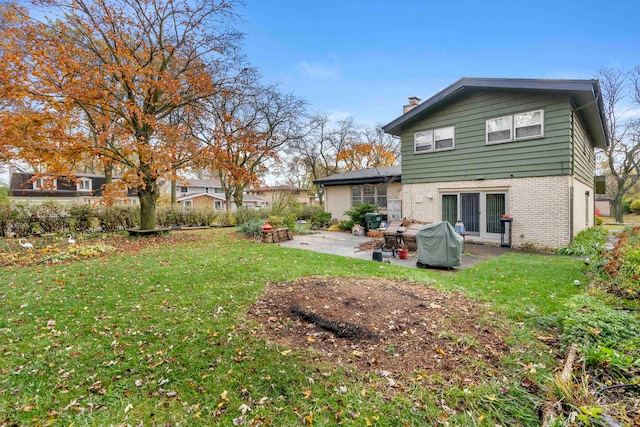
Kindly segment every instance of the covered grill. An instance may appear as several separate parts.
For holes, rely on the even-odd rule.
[[[417,267],[444,267],[448,268],[461,265],[461,257],[462,253],[463,239],[447,221],[444,221],[422,227],[416,235],[418,245],[418,254]]]

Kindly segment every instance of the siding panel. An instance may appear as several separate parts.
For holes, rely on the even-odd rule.
[[[486,91],[477,91],[444,106],[424,119],[412,124],[401,132],[403,183],[450,181],[464,179],[498,179],[502,178],[568,175],[571,171],[570,158],[571,118],[569,97],[563,95],[529,94],[513,91],[494,92]],[[485,123],[486,119],[544,108],[544,138],[489,145],[485,144]],[[414,154],[414,132],[451,125],[455,126],[455,150]]]

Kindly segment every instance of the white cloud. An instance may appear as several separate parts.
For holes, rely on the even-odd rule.
[[[305,60],[303,60],[296,64],[296,67],[303,78],[326,81],[327,80],[336,80],[340,78],[341,74],[339,67],[335,65],[312,64]]]

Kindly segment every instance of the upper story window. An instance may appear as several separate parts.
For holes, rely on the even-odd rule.
[[[92,189],[92,180],[88,178],[80,178],[76,185],[78,191],[91,191]]]
[[[223,191],[221,187],[214,187],[214,193],[223,193]]]
[[[186,186],[181,186],[180,188],[180,192],[183,193],[187,193],[188,191],[188,187]]]
[[[542,137],[544,133],[544,110],[536,110],[517,114],[489,119],[486,122],[486,143],[491,144],[525,139]]]
[[[543,134],[543,110],[538,110],[536,111],[528,112],[514,115],[515,138],[520,139],[537,137],[541,137]]]
[[[57,189],[57,180],[49,178],[39,178],[32,183],[33,187],[33,189],[40,190],[49,190],[53,189],[53,190]]]
[[[454,139],[455,141],[455,127],[451,126],[414,133],[414,152],[417,153],[447,150],[455,149]]]

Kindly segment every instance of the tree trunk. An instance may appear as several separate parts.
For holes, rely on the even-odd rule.
[[[233,200],[237,208],[241,208],[243,205],[243,193],[244,187],[238,187],[234,190],[233,195]]]
[[[174,207],[177,203],[177,199],[176,192],[177,190],[176,181],[174,177],[171,181],[171,206]]]
[[[143,180],[145,184],[144,188],[139,188],[138,193],[140,204],[140,230],[153,230],[156,226],[156,206],[159,195],[157,181],[156,179],[146,175]]]
[[[105,184],[111,184],[113,181],[113,165],[109,162],[104,168],[105,182]]]
[[[624,208],[623,207],[622,192],[618,191],[615,196],[613,200],[613,204],[615,215],[615,219],[617,223],[623,223]]]

